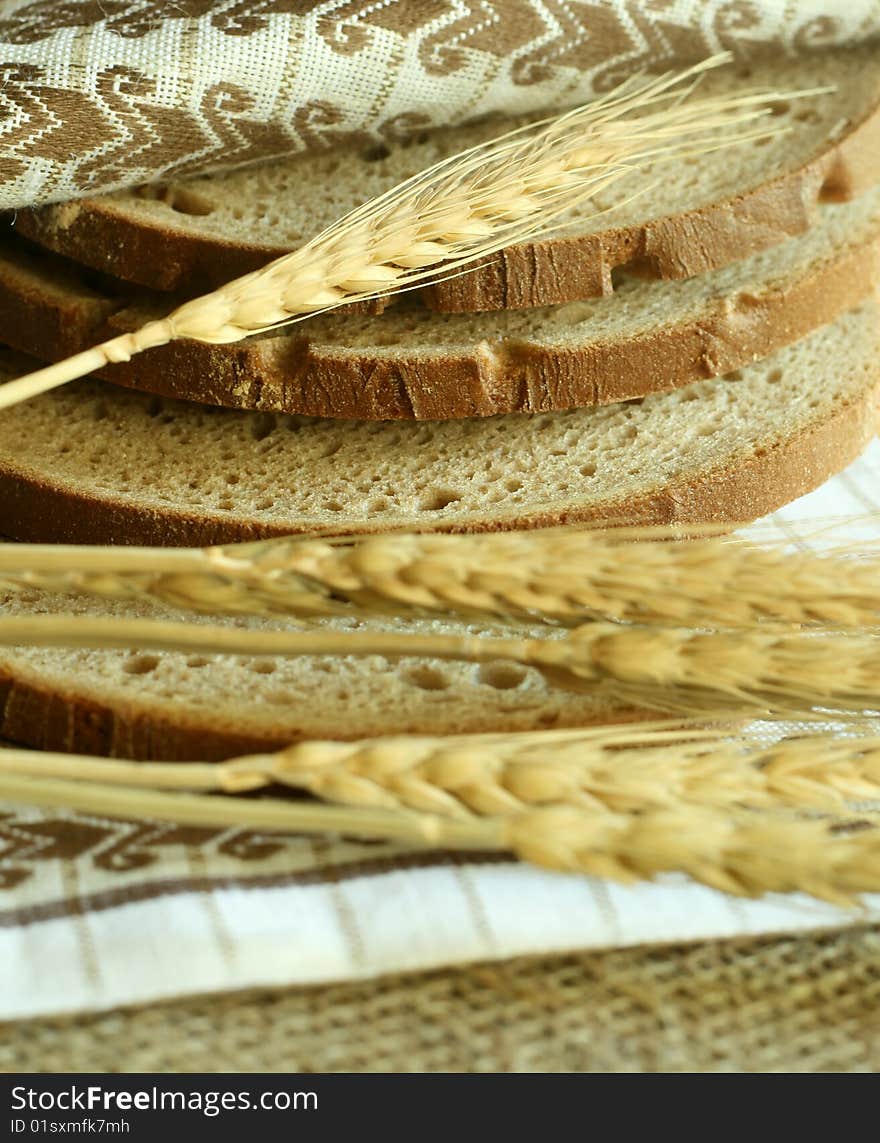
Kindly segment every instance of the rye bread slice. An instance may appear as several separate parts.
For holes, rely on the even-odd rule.
[[[851,203],[824,207],[818,224],[806,234],[725,267],[673,285],[630,275],[618,283],[614,296],[532,310],[471,316],[434,314],[416,302],[395,307],[380,316],[326,315],[304,321],[281,332],[230,345],[207,345],[190,340],[155,349],[101,372],[110,381],[167,396],[247,409],[363,419],[445,419],[521,411],[538,412],[619,402],[737,369],[831,321],[868,295],[880,276],[880,192],[873,191]],[[24,242],[0,243],[0,341],[26,352],[56,360],[123,332],[138,327],[169,305],[165,296],[126,286]]]
[[[413,657],[400,659],[315,656],[290,658],[25,648],[0,648],[0,736],[38,748],[168,760],[213,759],[279,747],[300,739],[327,738],[348,739],[388,734],[439,734],[542,729],[632,719],[637,713],[616,709],[606,696],[571,693],[552,687],[538,671],[502,662],[479,665]],[[21,616],[42,613],[152,618],[291,629],[298,626],[447,633],[504,634],[502,627],[445,619],[345,618],[310,622],[200,617],[149,604],[115,603],[26,591],[16,594],[0,593],[0,614]],[[524,633],[554,637],[552,629]]]
[[[432,422],[361,422],[221,410],[161,398],[92,381],[79,382],[8,410],[0,420],[0,534],[21,540],[178,544],[203,544],[278,534],[312,532],[352,534],[394,530],[491,531],[587,520],[639,522],[747,521],[806,493],[855,457],[875,433],[880,337],[877,305],[871,301],[748,369],[635,401],[593,409]],[[20,371],[32,362],[9,360],[7,368]]]
[[[701,92],[736,92],[747,86],[790,91],[834,84],[836,91],[775,106],[780,135],[693,158],[681,158],[632,175],[568,218],[566,227],[548,238],[516,245],[478,270],[421,291],[431,307],[448,311],[511,309],[561,303],[608,293],[613,289],[612,269],[636,261],[659,278],[684,278],[710,270],[804,232],[813,221],[817,201],[846,199],[875,184],[880,176],[880,58],[872,45],[718,70],[703,77]],[[11,220],[18,232],[83,263],[116,276],[162,290],[203,290],[250,270],[301,244],[348,210],[434,162],[512,126],[508,121],[443,131],[388,148],[302,157],[219,175],[125,191],[56,206],[18,212]]]

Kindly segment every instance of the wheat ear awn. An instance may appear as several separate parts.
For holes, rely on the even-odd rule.
[[[776,128],[754,126],[776,102],[818,92],[747,91],[733,97],[686,98],[702,73],[730,58],[721,54],[687,70],[658,77],[635,76],[607,96],[551,120],[518,130],[443,161],[347,214],[300,249],[174,310],[171,314],[0,388],[0,408],[8,407],[113,362],[126,361],[142,351],[183,337],[215,343],[232,342],[344,304],[403,291],[429,278],[460,272],[511,244],[536,237],[556,227],[567,211],[590,199],[629,172],[652,162],[692,153],[701,153],[779,133]]]
[[[645,539],[666,538],[667,543],[645,543],[637,529],[625,535],[563,529],[479,536],[393,535],[343,542],[283,538],[224,547],[190,550],[0,544],[0,585],[116,599],[148,600],[199,612],[262,615],[338,615],[355,610],[367,613],[432,613],[541,619],[570,625],[601,617],[640,622],[741,627],[772,621],[866,629],[880,628],[880,561],[870,553],[813,555],[716,537],[680,541],[673,529],[646,529]]]
[[[0,749],[0,771],[38,778],[55,777],[164,790],[180,790],[237,794],[280,784],[307,791],[323,799],[347,805],[385,807],[457,817],[510,814],[555,804],[630,813],[691,803],[710,806],[789,807],[842,812],[848,802],[880,799],[880,737],[834,738],[825,732],[786,738],[770,745],[730,737],[735,725],[695,726],[679,721],[556,731],[444,736],[397,736],[350,742],[306,741],[273,753],[246,756],[219,763],[148,763],[11,748]]]
[[[851,820],[798,820],[769,810],[733,813],[729,810],[690,805],[630,815],[568,807],[546,808],[504,816],[459,818],[381,808],[357,808],[267,799],[236,798],[127,789],[116,786],[0,773],[0,800],[123,818],[167,821],[200,826],[255,828],[309,834],[335,834],[414,845],[472,851],[510,852],[527,861],[554,870],[585,873],[627,883],[652,879],[665,872],[683,872],[699,882],[732,894],[756,897],[771,892],[803,892],[837,904],[852,905],[859,894],[880,891],[880,830],[838,831]]]
[[[569,630],[562,638],[536,639],[429,633],[249,630],[240,628],[135,619],[38,615],[25,617],[0,617],[0,645],[30,645],[116,649],[147,648],[155,650],[246,655],[378,655],[394,658],[413,656],[480,662],[506,660],[537,668],[556,684],[568,689],[585,690],[617,703],[679,714],[746,708],[792,713],[820,707],[859,714],[880,710],[880,637],[852,633],[764,630],[702,632],[689,629],[593,623]]]

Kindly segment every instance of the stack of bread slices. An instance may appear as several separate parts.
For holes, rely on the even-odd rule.
[[[177,342],[16,407],[0,416],[0,533],[20,541],[195,545],[294,533],[362,534],[394,530],[485,531],[588,521],[641,523],[751,520],[807,492],[855,458],[875,433],[880,376],[880,326],[874,297],[880,268],[880,54],[853,49],[707,75],[704,90],[834,88],[774,106],[778,134],[628,175],[551,236],[518,245],[469,273],[372,305],[328,313],[232,346]],[[504,130],[498,121],[359,150],[331,152],[20,213],[0,230],[0,365],[6,377],[81,350],[300,245],[348,210],[441,158]],[[461,731],[584,723],[608,715],[590,696],[560,693],[530,670],[414,661],[189,659],[176,655],[18,650],[0,652],[3,734],[39,745],[156,757],[218,756],[310,735]],[[5,598],[7,612],[87,609],[91,613],[160,614],[152,605],[86,603],[33,593]],[[445,630],[453,621],[406,621]]]

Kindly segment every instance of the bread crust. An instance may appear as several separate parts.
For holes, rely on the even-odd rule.
[[[693,209],[580,236],[554,237],[517,244],[469,273],[421,288],[420,294],[431,308],[446,312],[474,312],[558,304],[613,292],[612,270],[637,260],[660,279],[684,278],[707,272],[807,231],[821,200],[843,201],[861,193],[880,182],[880,107],[874,107],[859,123],[808,162],[741,193]],[[19,211],[14,222],[18,232],[48,248],[108,274],[158,290],[208,291],[287,252],[289,248],[226,242],[217,237],[184,233],[147,218],[135,221],[109,197]]]
[[[102,370],[99,375],[117,384],[170,397],[234,408],[352,419],[454,419],[514,412],[544,412],[620,402],[730,372],[767,356],[859,304],[880,281],[880,242],[872,229],[873,241],[853,241],[824,262],[805,265],[801,275],[732,297],[707,296],[702,310],[682,320],[625,337],[569,346],[510,340],[482,342],[435,352],[399,347],[392,354],[374,346],[356,350],[309,340],[307,323],[286,334],[225,345],[209,345],[189,340],[163,346]],[[35,356],[59,359],[142,323],[145,312],[126,306],[125,296],[114,298],[73,283],[63,292],[54,291],[51,265],[45,270],[45,287],[18,250],[0,247],[0,341]]]
[[[39,749],[149,760],[176,761],[218,761],[238,755],[280,749],[295,742],[331,735],[338,740],[359,738],[356,723],[328,728],[317,718],[305,718],[301,727],[292,729],[289,724],[247,734],[219,720],[216,712],[193,709],[183,712],[170,708],[162,710],[159,703],[120,696],[118,701],[102,700],[77,691],[73,679],[66,685],[45,679],[31,666],[18,671],[8,665],[0,665],[0,737]],[[554,726],[563,727],[619,723],[656,717],[655,712],[595,708],[578,717],[562,714]],[[510,716],[499,709],[496,714],[477,718],[468,716],[447,728],[446,733],[486,733],[510,730]],[[389,729],[388,733],[435,734],[436,726],[413,719]],[[534,730],[545,726],[540,708],[536,712]]]
[[[721,465],[633,496],[601,503],[535,507],[530,510],[436,522],[415,530],[460,533],[493,532],[593,521],[633,524],[724,522],[734,524],[754,520],[811,491],[853,461],[876,434],[880,388],[876,373],[859,395],[838,405],[831,416],[819,418],[733,464]],[[209,545],[322,530],[311,523],[298,529],[289,524],[169,507],[142,506],[108,496],[99,499],[80,489],[56,485],[29,467],[25,459],[20,467],[0,466],[0,533],[17,541],[183,546]],[[335,535],[372,534],[414,528],[413,520],[384,523],[367,518],[353,525],[338,524],[325,530]]]

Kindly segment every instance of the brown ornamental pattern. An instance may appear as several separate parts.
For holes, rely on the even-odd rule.
[[[510,108],[540,112],[576,103],[610,87],[635,70],[686,64],[726,47],[745,60],[859,41],[880,31],[880,9],[874,0],[825,1],[825,11],[813,0],[495,0],[180,0],[171,6],[163,0],[13,0],[0,10],[0,209],[62,200],[178,174],[194,174],[329,146],[360,146]],[[96,69],[69,65],[83,59],[98,60]]]
[[[242,862],[259,862],[283,850],[289,839],[264,835],[245,830],[214,829],[149,823],[88,819],[75,816],[48,816],[35,821],[9,813],[0,814],[0,891],[17,888],[35,875],[39,868],[53,863],[84,862],[86,867],[112,874],[146,870],[160,863],[164,853],[172,846],[233,857]]]

